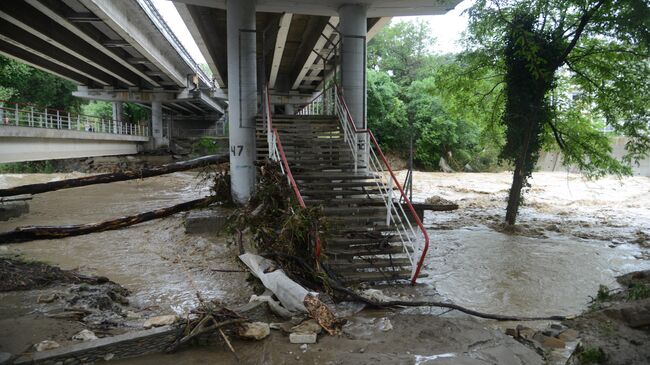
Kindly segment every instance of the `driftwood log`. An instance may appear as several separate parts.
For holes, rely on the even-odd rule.
[[[162,175],[201,167],[212,164],[218,164],[230,161],[229,157],[226,153],[225,155],[212,155],[186,161],[178,162],[135,171],[125,171],[113,173],[109,173],[83,177],[43,183],[25,185],[4,189],[0,189],[0,197],[12,196],[26,194],[36,194],[70,188],[121,181],[132,180]]]
[[[206,197],[186,202],[172,206],[142,213],[135,215],[122,217],[102,222],[77,225],[59,226],[32,226],[20,227],[8,232],[0,233],[0,245],[5,244],[23,242],[42,239],[55,239],[92,233],[118,229],[132,225],[169,216],[176,213],[206,206],[218,200],[215,195]]]

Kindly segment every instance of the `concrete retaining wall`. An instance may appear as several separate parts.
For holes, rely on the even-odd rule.
[[[178,327],[166,326],[162,327],[139,331],[85,342],[52,350],[40,352],[18,358],[13,364],[19,365],[31,364],[54,365],[72,365],[90,363],[106,360],[134,357],[163,351],[173,342],[180,331]]]
[[[563,165],[561,152],[549,152],[543,151],[541,154],[536,167],[541,171],[567,171],[576,173],[580,173],[576,167]],[[626,153],[625,146],[628,140],[626,137],[616,137],[612,139],[612,154],[616,159],[621,160]],[[638,166],[633,166],[633,175],[638,176],[645,176],[650,177],[650,157],[648,157],[641,161],[640,161]]]

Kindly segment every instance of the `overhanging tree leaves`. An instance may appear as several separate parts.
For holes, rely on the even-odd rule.
[[[534,168],[543,142],[553,140],[563,152],[565,164],[574,164],[590,176],[599,176],[607,173],[630,174],[630,164],[644,157],[650,149],[650,134],[648,130],[650,95],[649,49],[650,37],[649,25],[650,13],[647,2],[642,0],[479,0],[469,9],[470,23],[466,39],[469,50],[464,56],[465,60],[476,61],[469,69],[490,68],[503,78],[496,79],[496,85],[506,83],[500,91],[506,104],[500,117],[506,129],[506,143],[501,156],[514,164],[514,173],[505,220],[514,225],[521,199],[521,192]],[[627,154],[623,162],[612,158],[607,134],[601,130],[596,120],[601,118],[616,132],[628,136]],[[576,86],[572,92],[558,87],[564,81]]]

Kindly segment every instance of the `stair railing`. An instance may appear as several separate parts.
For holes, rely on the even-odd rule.
[[[0,100],[0,127],[5,126],[12,126],[38,128],[81,131],[86,132],[141,136],[145,137],[149,135],[149,128],[138,123],[131,123],[93,116],[72,113],[62,110],[40,107],[31,104],[11,102]]]
[[[300,112],[305,111],[308,116],[312,111],[327,110],[333,110],[338,118],[346,141],[354,158],[355,173],[361,165],[370,171],[374,172],[379,176],[376,180],[379,193],[384,201],[387,211],[386,222],[388,226],[393,221],[400,240],[413,269],[411,275],[411,283],[414,285],[419,275],[429,248],[429,236],[421,221],[388,162],[372,132],[368,129],[357,129],[339,86],[335,84],[333,89],[335,97],[326,101],[331,105],[322,105],[311,107],[307,104]],[[322,93],[311,102],[315,103],[326,103]],[[422,244],[419,243],[417,237],[422,234]],[[406,204],[409,215],[404,208]],[[404,203],[400,204],[400,198]]]
[[[264,121],[267,132],[267,138],[269,154],[269,159],[276,162],[280,162],[280,167],[283,174],[287,176],[288,182],[294,193],[296,200],[301,208],[306,209],[307,207],[302,196],[295,180],[287,159],[284,150],[278,130],[273,127],[272,116],[271,102],[268,84],[265,88],[264,107]],[[317,224],[312,231],[312,235],[314,240],[316,264],[318,264],[321,256],[321,242],[318,231]]]

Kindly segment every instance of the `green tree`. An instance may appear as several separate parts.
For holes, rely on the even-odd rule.
[[[8,58],[0,56],[0,99],[15,102],[20,102],[29,103],[41,106],[67,110],[73,112],[78,112],[81,104],[80,100],[72,96],[72,92],[76,90],[76,85],[68,81]]]
[[[402,87],[406,87],[426,73],[426,68],[431,54],[430,47],[436,42],[432,36],[429,25],[425,21],[411,22],[403,22],[392,23],[375,36],[368,44],[368,67],[375,70],[379,70],[391,74],[394,78],[396,83]]]
[[[400,90],[399,86],[393,82],[387,73],[381,71],[367,70],[367,119],[369,128],[371,128],[382,148],[392,152],[399,152],[403,150],[406,142],[408,144],[408,137],[407,133],[408,127],[404,102],[399,98]]]
[[[576,165],[590,176],[599,176],[607,173],[630,174],[630,164],[644,156],[650,148],[650,135],[648,128],[650,97],[650,77],[648,57],[650,11],[647,2],[642,0],[478,0],[469,11],[470,22],[466,39],[469,50],[464,59],[474,62],[473,69],[490,68],[497,76],[494,90],[503,97],[502,119],[507,139],[501,156],[515,165],[505,221],[514,225],[521,199],[521,192],[533,170],[543,141],[554,140],[562,151],[565,163]],[[620,162],[611,157],[607,135],[598,128],[587,116],[600,116],[617,132],[630,137],[625,160]],[[577,87],[576,93],[557,93],[561,74],[566,74],[567,81]]]

